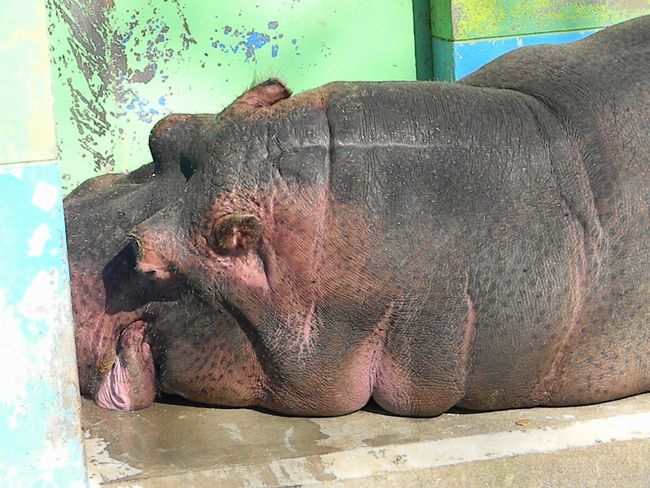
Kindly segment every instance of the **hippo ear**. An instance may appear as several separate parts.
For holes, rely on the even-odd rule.
[[[290,97],[291,93],[282,81],[272,78],[257,85],[246,92],[237,99],[233,104],[233,108],[239,110],[246,110],[272,106],[279,101]]]
[[[243,253],[247,252],[256,246],[262,234],[262,224],[257,216],[250,214],[233,214],[218,222],[213,229],[212,242],[213,247],[218,253],[223,254]]]

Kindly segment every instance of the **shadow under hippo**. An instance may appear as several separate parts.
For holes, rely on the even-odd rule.
[[[601,402],[650,390],[650,16],[609,28],[574,44],[523,48],[503,56],[458,83],[419,82],[333,83],[292,97],[281,81],[271,79],[249,90],[218,115],[171,115],[158,122],[149,139],[153,162],[127,176],[106,175],[82,184],[65,202],[81,393],[110,409],[146,408],[161,393],[180,395],[192,401],[229,406],[257,406],[294,415],[339,415],[362,408],[372,397],[384,410],[401,415],[434,416],[454,406],[479,410]]]

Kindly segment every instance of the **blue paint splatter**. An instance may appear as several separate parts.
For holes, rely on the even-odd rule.
[[[249,35],[246,41],[246,47],[248,48],[252,47],[253,48],[258,49],[262,47],[270,41],[270,37],[265,34],[253,31]]]
[[[236,54],[243,52],[245,57],[245,61],[256,61],[257,51],[268,45],[271,45],[271,57],[275,58],[279,51],[279,44],[271,44],[272,40],[280,39],[283,34],[276,34],[272,38],[270,34],[253,29],[249,31],[234,29],[228,25],[223,27],[223,33],[236,41],[232,43],[224,42],[210,38],[212,47],[219,48],[223,54]],[[278,28],[280,22],[274,21],[269,21],[268,26],[269,30],[274,30]]]
[[[263,47],[270,42],[270,38],[267,34],[251,31],[248,36],[245,43],[246,51],[246,59],[249,60],[255,57],[255,50]]]
[[[148,124],[153,123],[153,116],[160,114],[160,110],[152,107],[152,103],[146,98],[142,98],[138,95],[134,95],[132,100],[126,107],[127,110],[134,110],[139,120]],[[158,99],[158,104],[161,106],[165,106],[167,102],[164,96]],[[164,109],[162,113],[165,113]]]

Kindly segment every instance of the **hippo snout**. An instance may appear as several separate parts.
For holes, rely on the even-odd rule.
[[[130,240],[129,245],[135,250],[135,270],[162,281],[170,281],[178,269],[178,264],[185,253],[183,252],[179,236],[174,224],[178,217],[176,211],[165,209],[146,220],[129,233]]]

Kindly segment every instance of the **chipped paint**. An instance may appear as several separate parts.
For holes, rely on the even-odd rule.
[[[42,255],[45,248],[46,243],[52,236],[46,224],[41,224],[36,228],[31,236],[28,241],[28,257],[38,257]]]
[[[271,57],[277,56],[279,49],[279,42],[285,36],[280,32],[269,32],[277,30],[280,22],[274,21],[268,23],[269,33],[257,31],[255,29],[249,30],[243,27],[238,29],[234,29],[228,25],[224,26],[222,30],[222,35],[218,38],[210,38],[210,45],[214,48],[218,48],[223,54],[230,55],[242,55],[245,62],[256,61],[258,51],[268,45],[271,47]]]
[[[4,12],[0,24],[3,28],[3,39],[0,43],[0,63],[4,70],[0,83],[0,90],[8,105],[0,124],[0,297],[0,485],[4,487],[44,486],[85,487],[85,461],[79,423],[79,400],[69,288],[59,170],[53,160],[57,155],[48,52],[46,10],[40,0],[23,0]]]
[[[100,437],[94,437],[88,430],[84,434],[86,455],[88,459],[88,480],[94,485],[117,480],[127,477],[137,475],[143,471],[133,467],[125,463],[112,458],[109,451],[109,443]]]
[[[60,191],[58,187],[54,185],[42,181],[38,181],[33,189],[32,198],[32,204],[45,212],[51,211],[60,200]]]
[[[0,311],[2,322],[0,331],[0,421],[0,486],[33,486],[39,483],[61,486],[85,486],[84,456],[79,427],[79,403],[67,264],[65,256],[65,241],[58,167],[53,163],[0,166]]]
[[[411,0],[402,0],[379,5],[368,0],[350,3],[338,0],[325,5],[317,0],[287,0],[243,6],[241,2],[200,0],[193,2],[145,0],[135,3],[124,0],[97,2],[90,0],[46,0],[50,15],[51,57],[53,65],[57,124],[65,191],[71,191],[81,180],[111,171],[121,172],[132,170],[149,161],[148,134],[153,124],[170,112],[218,112],[256,81],[271,76],[283,78],[297,92],[332,80],[415,79],[415,66]],[[358,39],[376,39],[378,31],[391,42],[359,44]]]
[[[55,69],[56,114],[65,193],[87,178],[105,173],[130,171],[149,161],[148,133],[155,122],[170,112],[218,112],[254,82],[272,76],[283,78],[296,93],[332,80],[407,80],[416,78],[416,48],[413,33],[413,1],[401,0],[379,4],[366,0],[355,2],[333,1],[325,5],[317,0],[280,0],[243,7],[240,2],[199,0],[193,2],[144,0],[135,4],[126,0],[95,2],[91,0],[46,0],[49,11],[52,63]],[[647,11],[649,0],[571,2],[563,9],[561,0],[534,0],[538,14],[530,16],[531,4],[504,0],[458,0],[454,2],[437,2],[431,12],[434,33],[441,39],[486,37],[549,30],[549,26],[564,31],[578,27],[576,21],[587,18],[601,26]]]

